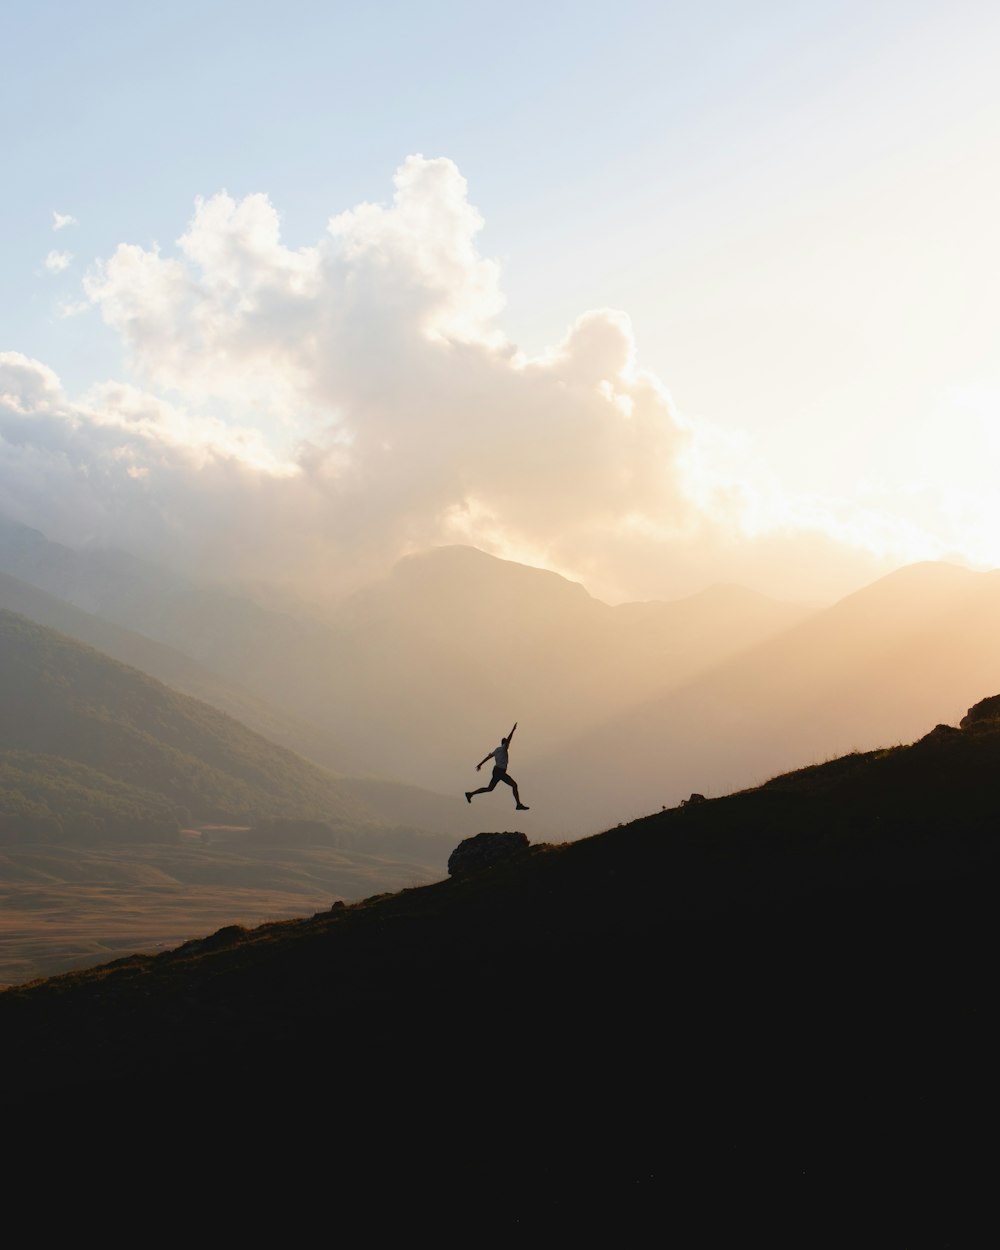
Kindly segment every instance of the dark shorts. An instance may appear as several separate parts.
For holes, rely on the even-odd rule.
[[[501,780],[512,787],[514,784],[513,780],[505,770],[497,765],[494,765],[492,772],[492,776],[490,784],[491,788]]]

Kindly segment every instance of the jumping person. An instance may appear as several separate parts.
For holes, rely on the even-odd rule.
[[[500,780],[512,788],[517,810],[529,810],[528,806],[521,803],[517,784],[507,772],[509,745],[517,726],[517,722],[506,737],[502,738],[500,745],[485,756],[476,766],[477,772],[490,758],[494,760],[492,776],[490,783],[471,792],[465,792],[465,797],[471,805],[472,796],[493,791]]]

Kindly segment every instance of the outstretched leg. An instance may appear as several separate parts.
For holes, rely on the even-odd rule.
[[[500,777],[495,770],[489,784],[479,788],[471,792],[465,792],[466,799],[471,804],[472,797],[479,794],[490,792],[495,788]]]

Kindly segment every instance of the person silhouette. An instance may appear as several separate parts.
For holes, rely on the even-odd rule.
[[[495,760],[490,783],[471,792],[465,792],[466,801],[471,804],[472,799],[475,795],[492,792],[500,780],[511,787],[517,810],[529,810],[528,806],[521,802],[517,784],[507,771],[510,742],[517,727],[516,721],[509,734],[501,740],[500,745],[486,755],[476,766],[477,772],[489,759]]]

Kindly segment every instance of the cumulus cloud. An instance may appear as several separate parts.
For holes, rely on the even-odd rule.
[[[57,211],[53,211],[53,221],[52,230],[58,231],[72,225],[78,224],[73,216],[66,214],[61,214]]]
[[[61,252],[53,249],[48,252],[43,263],[47,271],[51,273],[58,273],[63,271],[68,268],[73,259],[72,253],[65,251]]]
[[[67,398],[55,373],[38,361],[10,352],[0,354],[0,479],[6,512],[40,526],[52,537],[75,544],[81,541],[121,546],[183,564],[191,565],[194,550],[204,544],[209,564],[219,567],[234,553],[233,537],[242,530],[249,545],[260,540],[264,522],[260,505],[279,501],[297,474],[295,466],[275,458],[255,431],[199,416],[128,384],[106,382],[77,399]]]
[[[54,536],[118,544],[208,572],[342,588],[381,572],[403,552],[454,540],[560,569],[610,597],[684,593],[708,580],[706,559],[727,572],[753,547],[751,502],[731,483],[710,481],[698,469],[701,434],[675,408],[661,380],[639,365],[631,323],[620,310],[584,312],[553,347],[538,358],[525,358],[498,328],[503,305],[499,266],[477,249],[483,219],[469,201],[466,183],[452,161],[410,156],[396,173],[393,198],[333,215],[315,245],[292,250],[282,242],[279,213],[265,194],[200,198],[172,253],[124,243],[85,277],[85,295],[126,347],[133,381],[105,383],[71,399],[47,366],[10,352],[0,357],[0,482],[10,511]]]

